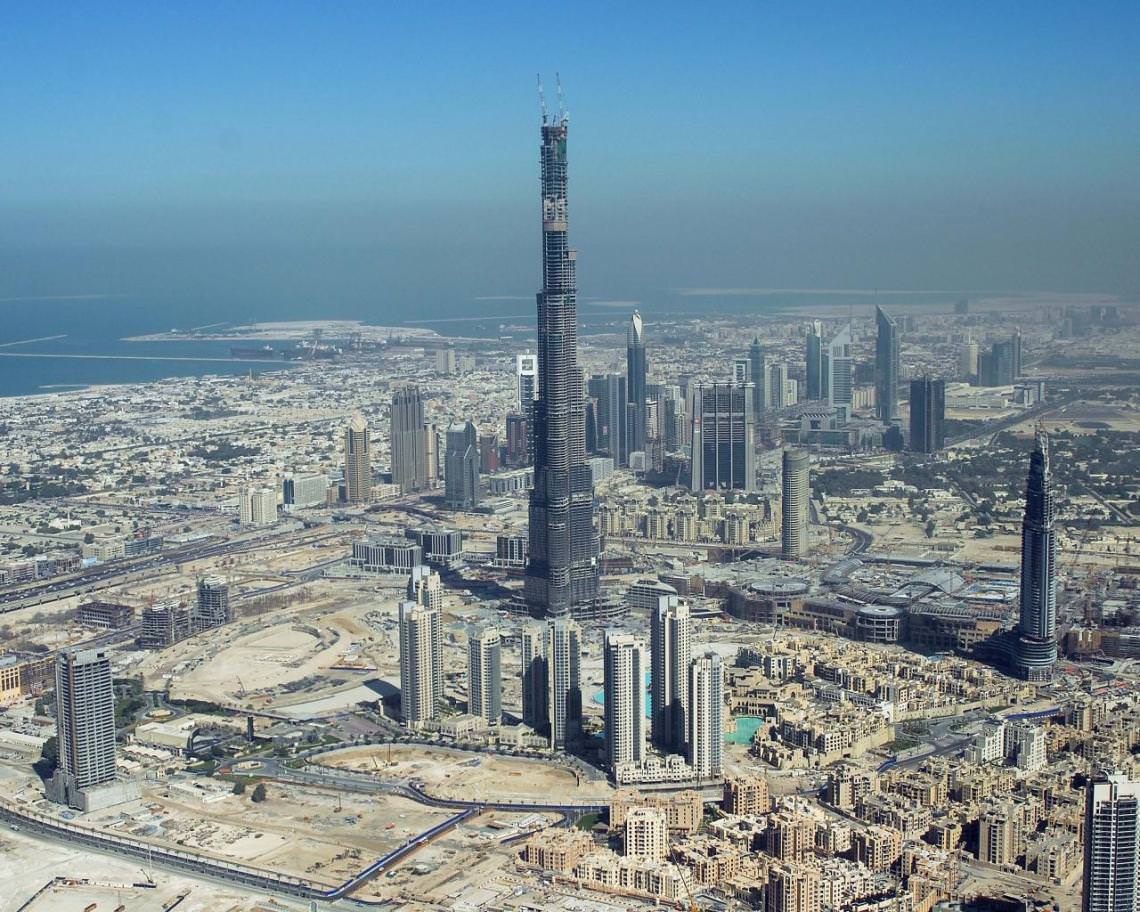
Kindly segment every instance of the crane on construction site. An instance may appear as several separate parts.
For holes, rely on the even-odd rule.
[[[689,904],[689,912],[700,912],[699,906],[697,904],[689,886],[688,879],[682,871],[680,878],[685,888]]]

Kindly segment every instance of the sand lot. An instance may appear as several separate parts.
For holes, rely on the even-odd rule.
[[[520,759],[487,754],[414,745],[392,745],[389,763],[389,748],[384,745],[373,745],[321,755],[317,761],[323,765],[373,773],[379,776],[421,782],[425,791],[437,796],[482,800],[501,800],[548,799],[552,794],[570,801],[585,801],[608,797],[614,790],[604,781],[591,782],[581,778],[571,769],[549,761]]]
[[[100,912],[109,912],[122,904],[128,912],[163,912],[182,895],[186,898],[177,906],[180,912],[252,912],[270,897],[249,890],[196,881],[184,875],[170,874],[158,868],[141,869],[138,861],[107,856],[47,841],[42,841],[5,830],[0,842],[0,912],[15,912],[23,907],[26,912],[81,912],[94,902]],[[277,899],[277,909],[299,912],[308,909],[308,903]],[[57,875],[92,882],[46,887]],[[154,881],[154,888],[132,886],[137,883],[146,883],[148,877]],[[32,901],[32,896],[45,887],[44,891]]]

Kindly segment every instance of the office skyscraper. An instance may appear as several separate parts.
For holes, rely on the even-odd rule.
[[[618,373],[590,377],[588,384],[589,396],[597,402],[595,417],[598,449],[611,456],[617,466],[628,465],[628,456],[631,447],[629,398],[627,377]]]
[[[853,345],[852,328],[849,322],[843,326],[830,341],[827,348],[827,379],[829,403],[834,406],[843,406],[850,410],[853,388]]]
[[[58,749],[58,767],[52,783],[52,797],[58,802],[77,807],[85,807],[84,791],[113,782],[116,777],[116,736],[112,674],[109,655],[102,649],[64,649],[56,655],[56,702]]]
[[[650,649],[652,666],[651,683],[651,704],[652,708],[651,737],[654,745],[665,752],[684,753],[686,748],[689,705],[689,667],[691,663],[691,623],[689,607],[676,596],[666,595],[660,597],[650,619]]]
[[[478,505],[480,496],[478,436],[474,425],[470,420],[465,423],[454,423],[448,427],[446,438],[445,473],[445,504],[452,509],[471,509]]]
[[[538,362],[536,354],[528,352],[516,356],[517,410],[519,414],[528,415],[532,412],[535,401],[539,396],[538,375]]]
[[[789,377],[786,363],[777,362],[768,365],[768,392],[769,398],[768,407],[777,411],[784,408],[788,397]]]
[[[827,364],[828,360],[822,336],[822,324],[817,319],[809,324],[806,342],[806,386],[805,395],[809,402],[828,398],[828,373]]]
[[[944,422],[945,418],[945,381],[923,378],[910,381],[910,449],[917,452],[933,453],[942,449],[945,444]]]
[[[971,381],[976,380],[979,372],[979,346],[976,341],[970,340],[965,345],[960,355],[959,364],[959,377]]]
[[[1084,836],[1084,875],[1081,912],[1135,912],[1140,906],[1140,870],[1137,865],[1140,851],[1140,782],[1131,781],[1124,775],[1114,774],[1093,779],[1087,784]]]
[[[548,622],[546,633],[545,652],[547,671],[547,684],[549,737],[551,749],[563,750],[576,743],[580,731],[581,717],[580,659],[581,655],[580,632],[576,623],[565,617],[558,617]]]
[[[439,610],[422,606],[406,600],[399,605],[399,650],[401,681],[401,704],[405,723],[408,727],[417,728],[437,717],[443,697],[442,636]]]
[[[499,633],[491,628],[470,635],[468,643],[468,713],[483,719],[491,725],[498,725],[502,717],[501,642]]]
[[[545,730],[547,724],[548,696],[547,692],[548,670],[545,655],[545,631],[535,626],[527,626],[520,631],[520,677],[522,697],[523,722],[536,731],[541,732]]]
[[[399,486],[401,493],[417,491],[427,487],[429,474],[427,441],[423,400],[418,387],[409,386],[398,389],[394,392],[391,407],[391,446],[392,482]]]
[[[691,713],[688,744],[689,750],[689,762],[698,778],[717,778],[723,773],[723,671],[721,659],[717,653],[710,651],[692,661],[689,670],[689,687],[691,703]]]
[[[603,663],[604,681],[604,719],[605,753],[607,767],[613,772],[622,763],[641,763],[645,758],[645,679],[648,659],[643,641],[634,636],[607,631],[605,635]]]
[[[349,421],[344,434],[344,461],[345,499],[349,504],[366,503],[370,500],[372,480],[371,470],[369,432],[363,416],[355,414]]]
[[[232,617],[229,594],[229,586],[222,576],[210,575],[199,580],[197,586],[197,598],[194,615],[194,629],[204,630],[220,626],[231,621]]]
[[[756,483],[754,436],[755,418],[753,409],[755,388],[751,383],[742,387],[729,384],[715,383],[697,387],[692,418],[692,490],[754,490]]]
[[[764,413],[767,401],[767,370],[765,356],[757,335],[753,340],[749,348],[748,357],[750,365],[750,376],[753,387],[752,395],[753,401],[753,414],[757,422]]]
[[[810,458],[808,452],[789,448],[784,450],[782,464],[782,530],[781,540],[783,557],[790,559],[800,558],[806,551],[808,544],[808,526],[810,503]]]
[[[898,417],[898,391],[900,364],[898,329],[895,320],[884,311],[881,306],[876,306],[876,319],[877,329],[875,375],[877,416],[886,424]]]
[[[593,476],[585,452],[583,381],[577,362],[576,253],[568,243],[567,158],[568,116],[562,111],[554,119],[543,115],[541,157],[543,288],[537,296],[537,339],[540,393],[535,407],[535,468],[529,508],[529,553],[524,592],[531,614],[542,617],[562,617],[579,608],[593,608],[598,596],[598,537],[593,524]]]
[[[645,451],[648,434],[647,417],[647,364],[643,322],[639,312],[635,311],[631,318],[627,333],[627,391],[629,406],[629,451]]]
[[[1026,482],[1025,509],[1023,521],[1020,592],[1020,619],[1016,649],[1016,660],[1019,673],[1029,681],[1045,681],[1050,679],[1057,656],[1056,627],[1056,573],[1055,506],[1049,461],[1049,447],[1047,435],[1042,427],[1038,427]]]

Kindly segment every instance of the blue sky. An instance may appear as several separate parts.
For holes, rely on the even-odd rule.
[[[681,285],[927,288],[1045,288],[1140,294],[1140,117],[1140,3],[975,3],[693,4],[9,3],[0,6],[0,116],[5,126],[0,165],[0,244],[9,251],[0,293],[77,292],[92,282],[153,294],[162,281],[122,251],[144,248],[189,252],[171,281],[195,274],[204,294],[224,294],[229,282],[255,291],[258,273],[281,294],[295,265],[260,256],[241,264],[240,250],[304,250],[310,283],[331,301],[366,297],[374,285],[422,300],[533,292],[536,278],[537,71],[543,70],[552,105],[554,71],[560,70],[571,112],[572,237],[582,252],[583,292],[648,299]],[[55,270],[12,263],[11,249],[62,250]],[[204,261],[204,247],[234,255]]]

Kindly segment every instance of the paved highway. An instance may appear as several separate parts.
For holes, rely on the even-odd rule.
[[[139,573],[152,573],[164,567],[212,557],[229,555],[271,546],[298,534],[295,529],[272,535],[234,541],[220,540],[216,537],[181,548],[165,550],[150,556],[128,562],[118,561],[100,565],[78,575],[50,579],[23,589],[0,593],[0,613],[7,612],[103,588]],[[296,544],[308,544],[343,535],[343,529],[312,537],[299,539]]]

